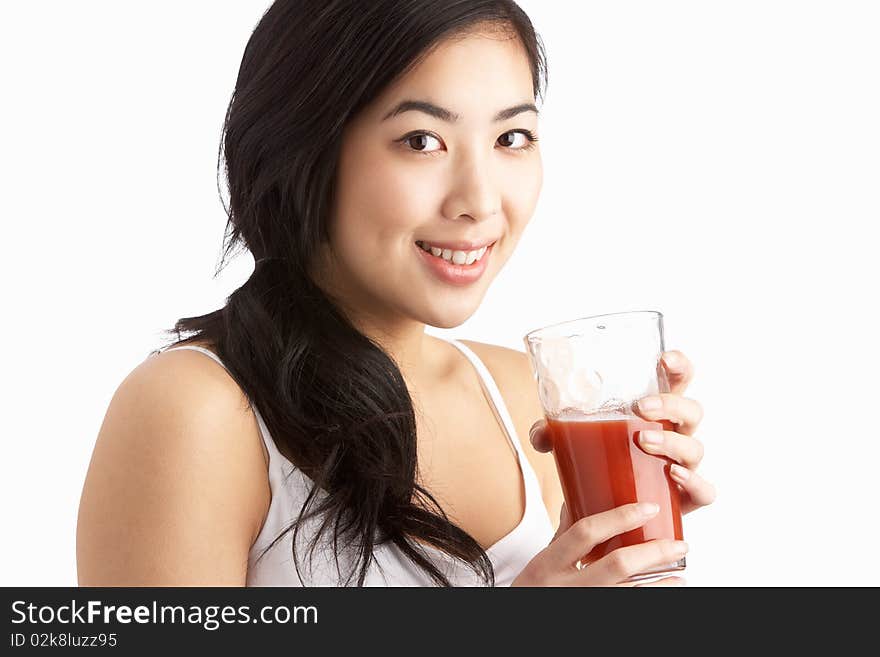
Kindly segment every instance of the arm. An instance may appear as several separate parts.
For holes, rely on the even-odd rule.
[[[151,357],[130,373],[115,392],[99,432],[83,488],[77,523],[77,575],[80,586],[145,586],[244,585],[246,576],[248,551],[261,526],[270,498],[258,427],[253,413],[247,410],[241,391],[220,366],[195,352],[172,352]]]

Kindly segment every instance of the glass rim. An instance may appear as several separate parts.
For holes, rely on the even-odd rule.
[[[530,331],[524,336],[523,340],[528,344],[530,344],[541,339],[544,334],[552,332],[568,325],[574,325],[585,321],[624,315],[629,315],[633,316],[640,315],[652,316],[658,319],[664,318],[662,312],[654,310],[639,310],[637,311],[624,311],[587,316],[563,321],[559,322]]]

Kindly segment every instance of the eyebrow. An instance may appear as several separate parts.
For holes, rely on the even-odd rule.
[[[382,121],[386,120],[408,111],[419,111],[446,122],[453,123],[461,119],[459,115],[447,109],[426,101],[410,100],[404,100],[383,117]],[[523,103],[518,105],[502,110],[495,115],[493,122],[501,122],[528,111],[538,114],[538,110],[533,103]]]

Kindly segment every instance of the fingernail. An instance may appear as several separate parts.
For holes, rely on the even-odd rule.
[[[659,397],[653,396],[652,396],[641,399],[639,402],[639,406],[642,411],[651,411],[660,409],[662,406],[662,401]]]
[[[661,432],[653,430],[644,430],[640,432],[640,441],[644,444],[651,446],[660,446],[663,442],[663,436]]]
[[[677,464],[671,464],[670,469],[670,474],[672,477],[681,481],[686,481],[690,476],[690,472],[685,468]]]
[[[682,555],[686,554],[689,548],[688,544],[683,541],[675,541],[674,547],[675,553]]]
[[[682,362],[680,357],[676,354],[672,352],[665,352],[662,358],[668,369],[673,370],[677,370],[681,368]]]
[[[638,511],[643,515],[647,516],[651,516],[656,515],[659,511],[659,505],[655,503],[648,502],[644,502],[637,505]]]

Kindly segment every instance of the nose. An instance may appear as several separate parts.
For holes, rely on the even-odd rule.
[[[462,216],[468,216],[476,221],[482,221],[492,216],[500,211],[501,203],[501,192],[497,183],[489,161],[479,161],[474,157],[472,160],[457,167],[452,186],[443,208],[443,215],[452,219]]]

